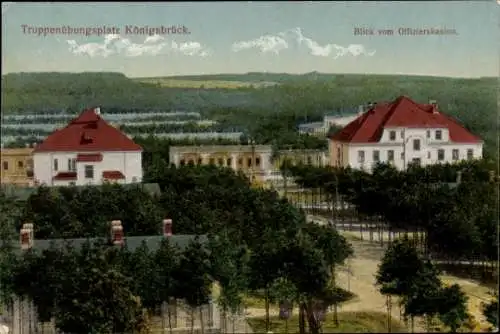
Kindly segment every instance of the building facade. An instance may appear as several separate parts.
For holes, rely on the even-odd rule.
[[[34,172],[35,185],[43,184],[51,186],[78,185],[98,185],[104,182],[114,182],[123,184],[141,182],[143,173],[142,168],[142,148],[135,143],[118,129],[110,125],[101,118],[99,109],[91,109],[83,112],[80,116],[73,120],[64,128],[57,130],[50,135],[39,145],[33,150]]]
[[[272,168],[272,163],[271,159],[272,153],[272,149],[270,145],[205,145],[201,146],[178,146],[170,147],[169,156],[170,163],[179,166],[190,164],[195,165],[214,165],[231,168],[236,171],[241,171],[257,180],[263,180]]]
[[[418,104],[407,97],[402,96],[390,103],[375,104],[365,112],[338,132],[330,137],[329,144],[330,165],[335,166],[350,167],[360,169],[371,170],[376,163],[380,162],[392,164],[399,170],[405,170],[410,164],[427,165],[442,163],[449,163],[482,158],[483,142],[480,138],[471,133],[455,120],[441,112],[437,104],[433,100],[428,104]]]
[[[302,164],[320,167],[325,166],[329,164],[329,160],[328,151],[324,150],[304,149],[305,150],[296,149],[292,150],[280,150],[273,160],[273,170],[279,170],[285,160],[289,160],[292,164],[297,165]]]
[[[1,166],[0,175],[1,184],[10,184],[18,186],[33,186],[33,148],[2,148],[0,151],[0,160]]]

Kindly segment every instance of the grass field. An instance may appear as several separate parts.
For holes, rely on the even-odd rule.
[[[158,78],[140,78],[134,80],[145,83],[154,84],[158,84],[162,87],[175,88],[192,88],[215,89],[219,88],[226,89],[248,88],[252,87],[257,88],[270,85],[270,83],[261,83],[237,81],[208,80],[184,80],[180,79]]]
[[[338,312],[339,326],[335,328],[331,313],[326,315],[326,320],[323,324],[322,329],[322,333],[380,333],[387,332],[387,315],[379,312]],[[270,317],[270,330],[274,333],[299,333],[298,320],[298,315],[293,315],[288,321],[281,320],[277,317]],[[265,322],[265,318],[251,318],[247,320],[255,333],[266,333]],[[406,327],[401,323],[395,319],[391,319],[391,332],[396,333],[403,333],[407,332]]]
[[[243,303],[246,308],[259,309],[265,309],[265,300],[264,296],[262,292],[254,292],[243,296]],[[341,300],[338,304],[344,304],[357,298],[356,294],[342,289],[341,293]],[[271,313],[279,309],[279,305],[270,303],[270,307]]]

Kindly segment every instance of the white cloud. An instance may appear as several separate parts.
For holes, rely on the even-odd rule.
[[[290,48],[291,45],[295,43],[296,45],[304,47],[308,50],[311,55],[322,57],[332,57],[335,59],[349,55],[357,57],[361,55],[372,56],[375,54],[376,50],[370,51],[366,50],[364,46],[360,44],[349,44],[347,47],[332,43],[322,45],[310,38],[305,36],[302,32],[301,28],[297,27],[274,35],[267,34],[252,40],[235,42],[232,46],[232,51],[237,52],[251,48],[259,49],[261,53],[271,53],[278,54],[282,51]]]
[[[174,41],[167,42],[164,37],[157,35],[149,36],[141,43],[134,43],[128,39],[115,34],[110,34],[105,36],[101,43],[93,43],[79,44],[74,40],[67,40],[69,47],[69,51],[78,55],[87,55],[91,57],[106,57],[121,54],[130,57],[135,57],[148,55],[153,56],[161,54],[174,53],[183,54],[187,56],[194,56],[205,57],[210,55],[211,51],[207,48],[203,46],[198,42],[186,42],[178,43]]]

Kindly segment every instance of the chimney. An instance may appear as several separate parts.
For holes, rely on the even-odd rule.
[[[21,250],[27,250],[32,248],[33,247],[34,239],[34,228],[33,224],[29,223],[24,223],[20,231],[20,242]]]
[[[123,229],[122,224],[120,220],[113,220],[111,223],[111,231],[110,235],[112,244],[115,245],[123,245],[124,241]]]
[[[438,113],[438,105],[436,100],[429,100],[429,104],[433,106],[433,110],[432,108],[433,113]]]
[[[95,113],[98,115],[102,114],[101,113],[100,107],[96,107],[95,109]]]
[[[365,107],[364,105],[360,105],[358,106],[358,110],[357,114],[360,115],[364,113],[365,111]]]
[[[163,222],[163,233],[164,237],[168,237],[172,236],[172,219],[164,219]]]

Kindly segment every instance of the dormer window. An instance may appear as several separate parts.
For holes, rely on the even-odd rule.
[[[92,138],[88,133],[84,132],[81,137],[81,144],[88,144],[93,142],[93,139]]]
[[[396,131],[390,131],[389,134],[389,139],[392,141],[396,140]]]
[[[436,130],[435,135],[435,139],[438,140],[442,140],[442,131],[440,130]]]

